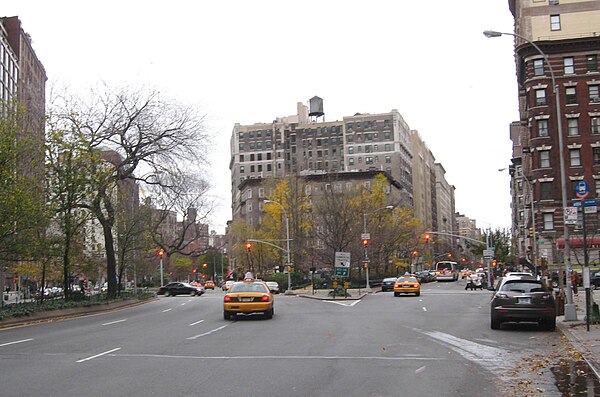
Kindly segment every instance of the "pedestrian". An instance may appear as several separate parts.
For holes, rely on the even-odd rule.
[[[578,287],[578,275],[576,271],[572,271],[571,276],[572,289],[574,294],[577,294],[578,292],[577,285]]]

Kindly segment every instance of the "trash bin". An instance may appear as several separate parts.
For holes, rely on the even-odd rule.
[[[564,315],[565,298],[561,292],[562,291],[556,291],[555,294],[556,314],[557,316]]]

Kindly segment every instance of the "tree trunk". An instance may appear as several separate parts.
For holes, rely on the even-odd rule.
[[[116,265],[116,259],[114,247],[114,239],[111,227],[103,224],[103,230],[105,242],[106,257],[108,290],[107,291],[108,298],[115,298],[117,294],[117,288]]]

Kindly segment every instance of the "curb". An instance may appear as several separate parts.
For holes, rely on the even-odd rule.
[[[132,300],[113,302],[108,304],[104,304],[86,307],[80,307],[47,311],[34,313],[30,315],[21,317],[14,317],[0,321],[0,330],[37,324],[42,323],[67,320],[74,318],[95,315],[111,311],[115,311],[144,304],[156,300],[156,297],[145,300]]]
[[[557,323],[557,327],[561,332],[573,345],[581,354],[583,359],[588,365],[598,380],[600,381],[600,365],[594,358],[593,352],[588,349],[585,345],[582,339],[574,332],[570,329],[576,326],[581,326],[585,327],[585,322],[576,321],[567,323],[563,320]]]

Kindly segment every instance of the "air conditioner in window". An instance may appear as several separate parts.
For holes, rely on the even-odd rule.
[[[559,4],[559,0],[549,0],[549,5],[557,5]]]
[[[596,103],[600,102],[600,97],[592,97],[591,100],[591,102]]]

